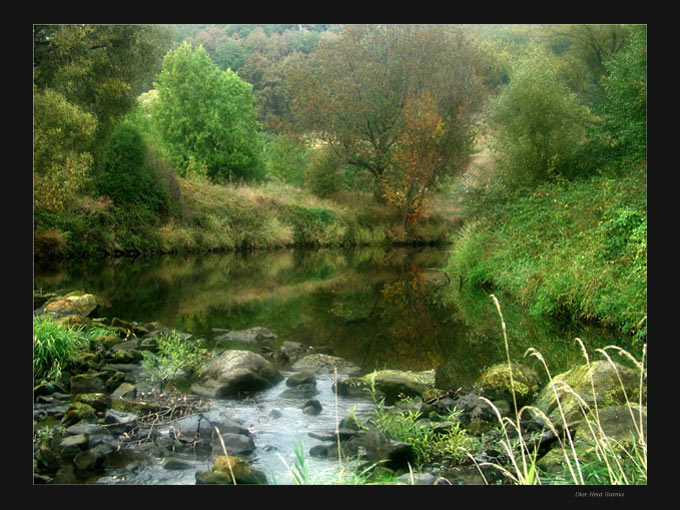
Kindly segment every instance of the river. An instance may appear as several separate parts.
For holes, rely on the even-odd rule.
[[[240,330],[262,325],[278,334],[272,348],[287,340],[327,350],[365,369],[437,370],[438,386],[450,389],[469,387],[486,367],[505,360],[501,322],[488,292],[465,288],[459,293],[457,279],[443,272],[447,255],[446,248],[370,248],[346,250],[283,250],[271,252],[230,253],[75,261],[48,268],[34,268],[34,287],[44,292],[78,290],[96,294],[107,302],[98,314],[142,323],[156,321],[211,343],[218,330]],[[320,400],[326,411],[318,417],[302,417],[298,403],[279,398],[283,387],[273,388],[246,403],[218,402],[214,405],[234,413],[254,428],[258,453],[254,463],[279,482],[288,483],[289,475],[284,464],[294,462],[294,444],[303,443],[307,451],[314,442],[307,434],[335,428],[336,404],[329,380],[319,379]],[[511,299],[500,296],[513,359],[521,359],[530,346],[542,352],[553,374],[585,361],[574,339],[579,336],[590,350],[620,342],[611,332],[599,328],[532,317]],[[164,482],[153,478],[147,469],[144,480],[125,479],[109,473],[105,483],[193,483],[192,473],[165,473]],[[341,419],[350,412],[363,412],[365,403],[360,400],[343,399],[338,410]],[[333,472],[334,462],[310,460],[315,473]],[[543,374],[544,368],[533,358],[525,360]],[[272,408],[280,412],[279,420],[271,420]],[[197,469],[210,469],[203,460],[195,465]]]

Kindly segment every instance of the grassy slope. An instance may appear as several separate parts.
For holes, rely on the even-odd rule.
[[[215,250],[272,249],[288,246],[346,246],[418,242],[442,242],[448,240],[455,222],[445,205],[433,205],[429,219],[415,226],[409,235],[404,231],[399,214],[389,206],[376,203],[371,195],[359,193],[338,195],[331,199],[321,199],[299,188],[271,183],[257,186],[215,185],[205,180],[176,178],[172,212],[162,219],[150,217],[134,207],[121,208],[101,199],[97,201],[81,197],[73,210],[66,215],[50,215],[41,213],[36,216],[35,249],[37,258],[56,255],[83,256],[110,254],[120,251],[148,253],[170,253]]]
[[[641,335],[646,334],[646,323],[639,324],[646,315],[647,298],[646,291],[646,167],[632,172],[625,178],[598,177],[583,181],[546,184],[536,189],[534,193],[478,210],[478,215],[460,231],[450,257],[448,270],[474,285],[488,285],[508,292],[518,298],[535,313],[596,320],[629,333],[636,333],[642,325]]]

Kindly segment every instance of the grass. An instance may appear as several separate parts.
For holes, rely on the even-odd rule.
[[[204,362],[207,351],[199,346],[194,340],[188,339],[172,331],[157,338],[157,352],[142,351],[143,358],[141,363],[143,376],[152,383],[163,385],[170,383],[177,383],[186,378]]]
[[[516,484],[527,485],[568,483],[582,485],[589,483],[618,485],[623,484],[647,484],[647,447],[643,426],[642,399],[646,370],[644,364],[646,353],[646,345],[643,349],[641,361],[636,360],[631,354],[617,346],[610,346],[597,350],[616,370],[616,365],[607,351],[615,351],[626,358],[640,371],[639,402],[631,401],[619,376],[628,411],[634,424],[634,430],[631,439],[633,444],[631,448],[608,436],[603,428],[599,413],[601,405],[596,399],[594,381],[590,379],[593,396],[593,405],[589,404],[569,387],[564,388],[569,394],[577,397],[584,420],[579,427],[579,440],[575,440],[566,419],[558,393],[554,390],[562,423],[553,424],[540,409],[529,405],[517,410],[516,399],[514,418],[502,418],[497,408],[487,400],[495,411],[504,436],[501,442],[511,466],[505,467],[495,463],[482,463],[477,467],[492,466],[498,469]],[[522,416],[526,411],[540,416],[559,441],[557,451],[563,459],[564,473],[556,476],[543,473],[537,466],[537,446],[532,448],[522,434]],[[510,363],[509,345],[504,318],[497,297],[491,295],[497,308],[502,325],[508,363]],[[541,361],[552,383],[553,379],[545,361],[538,351],[530,348],[525,355],[536,357]],[[577,338],[588,366],[590,361],[587,351],[582,341]],[[513,441],[510,436],[518,438]]]
[[[577,181],[561,181],[543,184],[532,191],[517,192],[510,198],[506,192],[487,193],[477,192],[477,197],[468,200],[470,222],[457,234],[446,270],[469,286],[482,286],[512,295],[535,315],[547,315],[581,321],[596,321],[608,327],[620,329],[623,334],[634,336],[642,345],[646,336],[647,279],[646,228],[646,169],[639,168],[622,178],[599,176]]]
[[[33,369],[35,381],[46,380],[56,381],[60,379],[63,371],[75,365],[76,356],[88,348],[90,340],[108,332],[100,328],[94,328],[87,331],[81,326],[70,326],[54,321],[47,317],[36,315],[33,319]]]

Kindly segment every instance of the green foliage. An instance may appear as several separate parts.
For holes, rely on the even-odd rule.
[[[337,157],[330,148],[327,147],[315,150],[310,156],[308,165],[304,176],[306,187],[315,195],[319,197],[328,197],[340,190],[342,182],[341,175],[342,166]]]
[[[416,464],[422,464],[462,459],[465,455],[464,450],[466,446],[470,446],[471,439],[462,427],[458,419],[459,411],[454,411],[443,416],[438,424],[442,426],[440,431],[433,430],[432,425],[428,420],[423,421],[420,411],[411,411],[398,408],[387,408],[384,403],[384,399],[378,396],[375,387],[375,381],[369,376],[367,391],[376,406],[369,421],[372,425],[389,437],[397,441],[402,441],[411,444],[416,456]]]
[[[95,132],[97,124],[95,117],[70,102],[62,95],[51,89],[38,90],[34,86],[34,126],[34,204],[39,208],[56,212],[61,211],[85,181],[92,163],[92,156],[87,148]]]
[[[602,106],[605,123],[604,130],[614,138],[614,156],[623,161],[621,167],[626,168],[646,158],[647,140],[647,35],[645,26],[635,27],[625,48],[604,63],[608,73],[607,78],[602,82],[607,100]]]
[[[175,165],[182,175],[192,170],[204,173],[213,180],[220,181],[231,179],[257,179],[262,177],[261,142],[257,132],[259,126],[255,118],[251,86],[242,80],[232,71],[220,71],[201,46],[194,51],[188,43],[184,44],[164,57],[162,71],[155,86],[158,91],[158,101],[152,105],[152,117],[166,145]]]
[[[36,316],[33,319],[33,374],[34,380],[48,379],[57,380],[61,378],[62,372],[73,365],[75,356],[89,345],[89,338],[80,327],[71,327],[60,324],[46,317]]]
[[[306,166],[308,150],[303,142],[298,139],[282,134],[270,138],[265,147],[265,157],[267,164],[267,173],[276,178],[279,182],[294,185],[301,188],[304,184],[304,171]]]
[[[553,59],[544,54],[536,52],[517,63],[511,73],[510,82],[489,107],[490,127],[495,130],[500,169],[504,180],[513,187],[523,186],[532,187],[545,180],[559,176],[570,178],[589,174],[592,170],[581,157],[586,139],[586,126],[591,117],[588,109],[580,105],[579,100],[559,79],[558,68]]]
[[[108,196],[118,205],[123,205],[144,208],[154,213],[167,210],[168,196],[168,190],[158,178],[149,163],[147,147],[140,133],[135,126],[128,122],[123,122],[117,126],[111,135],[105,148],[102,171],[98,178],[98,190],[100,194]]]
[[[448,267],[452,274],[460,275],[467,281],[490,284],[515,296],[534,313],[569,317],[576,319],[596,319],[607,325],[620,328],[627,334],[635,333],[641,320],[646,316],[647,299],[646,286],[647,266],[646,243],[646,174],[644,169],[639,169],[625,178],[601,177],[571,182],[565,181],[540,185],[530,196],[518,196],[502,205],[497,204],[475,223],[464,229],[453,247]]]
[[[129,111],[134,107],[137,95],[142,92],[159,66],[161,56],[169,43],[169,34],[162,25],[78,25],[34,25],[34,82],[39,89],[51,88],[65,97],[67,101],[79,107],[85,112],[93,115],[97,121],[97,144],[105,140],[111,128]]]
[[[175,383],[188,376],[204,362],[207,350],[203,349],[193,340],[181,336],[174,332],[157,337],[157,352],[142,351],[143,357],[141,364],[144,376],[151,382],[160,384]]]

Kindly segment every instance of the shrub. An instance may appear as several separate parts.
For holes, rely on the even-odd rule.
[[[135,126],[128,122],[123,122],[117,126],[110,137],[105,149],[103,167],[98,180],[98,191],[103,195],[107,195],[118,205],[133,205],[140,206],[151,211],[159,211],[167,209],[168,195],[167,189],[162,186],[156,174],[148,164],[147,155],[147,149],[141,134]]]
[[[497,147],[500,153],[499,166],[508,181],[516,185],[532,187],[544,180],[560,175],[569,178],[589,173],[589,166],[584,167],[580,157],[585,147],[587,122],[590,118],[590,113],[560,80],[557,66],[545,55],[534,54],[516,65],[511,76],[511,81],[492,104],[489,110],[492,129],[496,129]]]

